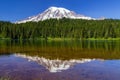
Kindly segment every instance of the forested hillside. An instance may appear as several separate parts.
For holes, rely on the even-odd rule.
[[[104,39],[111,38],[120,38],[120,20],[114,20],[110,19],[102,20],[88,20],[72,19],[64,19],[66,18],[58,20],[57,19],[53,19],[37,22],[31,22],[19,24],[12,24],[14,23],[0,21],[0,38],[2,39],[6,38],[15,39],[30,39],[43,38],[47,39],[48,37],[53,38],[74,38],[79,39],[96,38],[106,38]]]

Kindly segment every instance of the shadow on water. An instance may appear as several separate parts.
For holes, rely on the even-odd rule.
[[[66,41],[47,41],[41,40],[43,41],[27,40],[22,41],[14,40],[9,41],[11,40],[5,41],[1,40],[0,43],[0,55],[8,55],[14,53],[12,54],[17,53],[21,53],[32,56],[36,56],[36,55],[40,57],[45,57],[51,59],[57,59],[55,58],[64,59],[69,59],[74,58],[72,59],[87,58],[92,58],[109,59],[120,59],[120,41],[102,41],[104,40],[100,41],[99,40],[93,41],[86,40],[82,41],[80,40]]]

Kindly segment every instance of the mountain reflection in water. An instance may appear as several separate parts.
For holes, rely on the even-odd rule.
[[[0,56],[0,77],[5,77],[9,76],[10,80],[120,80],[120,60],[112,60],[96,59],[98,58],[92,59],[88,59],[84,58],[76,59],[73,58],[64,60],[57,58],[59,59],[50,59],[46,57],[42,57],[34,56],[28,54],[18,53],[10,55],[4,55]]]
[[[53,60],[47,59],[43,57],[41,57],[35,56],[35,57],[24,55],[26,54],[15,54],[16,57],[19,57],[24,58],[29,60],[27,61],[32,61],[36,62],[41,65],[43,66],[51,72],[51,73],[60,72],[64,70],[66,70],[70,68],[76,64],[79,63],[85,63],[90,62],[96,59],[83,59],[77,60],[73,59],[69,60],[58,60],[60,59]]]
[[[17,41],[18,40],[12,41],[6,41],[2,40],[0,43],[0,77],[8,77],[12,80],[120,80],[120,41],[106,41],[95,40],[88,41],[90,40],[86,40],[80,41],[82,40],[64,41]]]

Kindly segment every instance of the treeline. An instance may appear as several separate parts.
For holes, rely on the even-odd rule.
[[[48,37],[53,38],[75,38],[79,39],[96,38],[106,38],[104,39],[111,38],[120,38],[120,20],[114,20],[110,19],[102,20],[87,20],[73,19],[69,19],[63,18],[65,19],[56,20],[58,19],[51,19],[43,21],[35,22],[29,22],[20,24],[16,24],[8,22],[0,21],[0,36],[1,40],[2,38],[19,39],[30,39],[43,38],[47,39]]]

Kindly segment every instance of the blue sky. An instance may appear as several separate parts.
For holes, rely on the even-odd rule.
[[[13,22],[19,20],[23,19],[29,16],[35,15],[42,12],[46,9],[51,6],[62,7],[63,7],[76,12],[77,13],[92,17],[99,18],[99,17],[114,18],[120,19],[120,0],[0,0],[0,20],[11,21]]]

